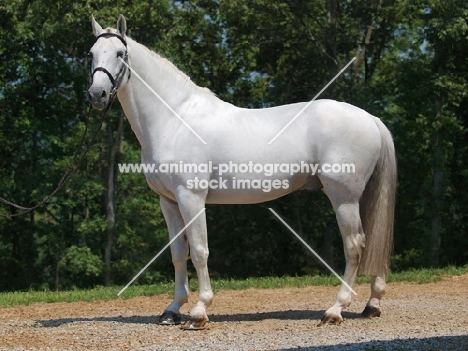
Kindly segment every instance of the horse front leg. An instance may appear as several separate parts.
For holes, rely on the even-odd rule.
[[[346,263],[345,271],[343,279],[349,287],[353,287],[358,270],[359,265],[365,243],[365,239],[363,234],[359,212],[359,207],[358,203],[344,203],[334,207],[342,236]],[[340,324],[343,320],[341,313],[343,309],[347,308],[351,304],[352,296],[352,291],[344,284],[342,284],[336,298],[335,304],[326,311],[319,325],[328,324]]]
[[[178,237],[170,246],[173,264],[175,271],[175,290],[174,299],[159,318],[157,323],[163,325],[176,325],[181,323],[181,318],[180,309],[182,305],[188,302],[189,290],[187,272],[188,245],[186,233],[181,233]],[[179,210],[178,204],[162,196],[161,195],[160,200],[161,209],[168,227],[170,239],[177,235],[185,226],[182,216]]]
[[[213,295],[207,266],[209,253],[208,245],[206,217],[205,211],[200,214],[205,205],[205,196],[201,194],[197,194],[193,193],[187,189],[181,187],[177,194],[177,199],[181,213],[185,223],[193,222],[186,229],[190,250],[190,256],[193,264],[196,270],[199,284],[199,292],[197,304],[190,310],[190,318],[183,326],[184,329],[203,329],[209,320],[205,309],[210,306],[213,299]]]

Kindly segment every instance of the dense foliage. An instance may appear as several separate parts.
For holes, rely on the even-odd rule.
[[[85,57],[94,40],[90,26],[91,13],[104,25],[114,26],[119,13],[125,14],[132,38],[171,60],[199,85],[208,87],[221,98],[240,106],[258,108],[309,100],[355,55],[358,59],[322,96],[352,103],[382,118],[394,135],[399,167],[393,269],[453,264],[462,265],[468,263],[468,199],[463,192],[468,186],[468,2],[460,0],[379,0],[371,1],[345,0],[297,1],[281,0],[107,1],[0,0],[0,196],[25,206],[36,204],[54,189],[75,152],[83,131],[88,107],[84,92],[89,85]],[[93,147],[65,187],[44,206],[26,215],[0,219],[0,290],[26,289],[30,287],[58,289],[126,283],[167,241],[167,231],[156,195],[149,190],[142,174],[119,174],[116,165],[123,162],[139,162],[139,146],[116,101]],[[210,267],[212,274],[224,277],[315,274],[324,270],[271,215],[266,207],[275,207],[301,235],[339,270],[344,267],[339,233],[330,204],[322,193],[299,192],[268,204],[237,206],[207,206],[210,249]],[[172,277],[171,259],[167,251],[138,281],[148,283],[164,282]],[[18,209],[1,204],[0,214],[16,214]],[[94,112],[91,119],[92,132],[97,128],[100,113]]]

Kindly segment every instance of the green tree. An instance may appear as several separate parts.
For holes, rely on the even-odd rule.
[[[355,55],[358,59],[322,96],[352,103],[382,118],[393,133],[399,160],[399,187],[396,214],[394,267],[398,269],[424,265],[467,264],[467,202],[462,189],[467,185],[467,49],[466,45],[468,9],[464,1],[418,0],[341,1],[327,0],[311,2],[251,0],[112,1],[54,2],[50,0],[0,0],[0,144],[0,195],[28,207],[37,203],[53,190],[70,162],[84,130],[87,108],[84,91],[88,88],[89,73],[84,65],[86,53],[94,42],[89,19],[93,13],[102,25],[114,26],[119,12],[127,17],[131,37],[171,60],[198,84],[209,88],[223,99],[239,106],[258,108],[309,100]],[[0,290],[34,287],[63,289],[68,287],[126,283],[167,241],[167,232],[156,195],[148,189],[143,174],[119,174],[117,163],[140,162],[140,147],[116,101],[89,152],[74,175],[46,205],[26,215],[0,219]],[[266,207],[274,206],[304,238],[334,261],[338,269],[343,266],[341,242],[333,212],[324,194],[301,192],[267,204],[239,206],[208,206],[211,270],[222,276],[316,274],[321,268],[268,212]],[[173,272],[168,251],[138,282],[155,282],[171,279]],[[99,112],[91,114],[90,135],[97,130]],[[19,209],[1,205],[0,214],[17,214]]]

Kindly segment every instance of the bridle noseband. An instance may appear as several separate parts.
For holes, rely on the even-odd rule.
[[[122,81],[126,71],[128,69],[128,79],[130,79],[131,75],[131,70],[127,68],[128,62],[128,54],[127,43],[125,39],[120,35],[116,33],[103,33],[96,37],[96,41],[102,37],[106,38],[111,37],[115,37],[119,39],[123,43],[125,47],[125,53],[121,58],[124,62],[121,68],[114,78],[111,73],[104,67],[98,67],[93,70],[91,74],[91,83],[92,85],[94,74],[99,71],[103,72],[107,75],[112,84],[112,88],[110,92],[110,99],[114,99],[113,98]]]

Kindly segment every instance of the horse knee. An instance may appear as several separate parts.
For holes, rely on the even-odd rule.
[[[172,262],[175,268],[175,269],[182,268],[186,267],[186,263],[188,258],[188,248],[187,243],[184,243],[184,245],[175,245],[171,246],[171,252]]]
[[[198,247],[192,248],[190,250],[190,254],[192,262],[193,263],[195,267],[202,267],[207,265],[207,263],[209,255],[209,249],[206,247],[200,246],[196,246]]]

